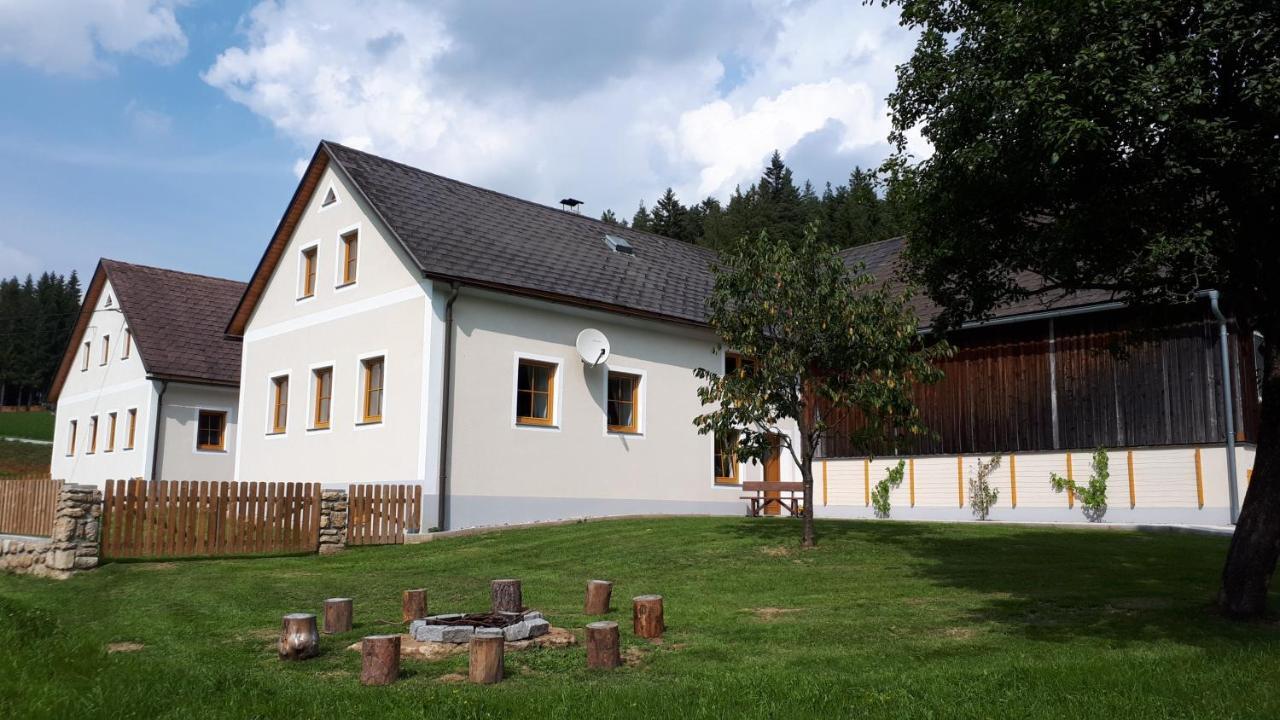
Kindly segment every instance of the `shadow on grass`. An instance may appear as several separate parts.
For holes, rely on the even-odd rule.
[[[1255,648],[1280,644],[1280,628],[1274,622],[1249,624],[1228,622],[1215,612],[1213,602],[1227,540],[1183,535],[966,524],[819,520],[816,527],[820,552],[865,551],[868,545],[894,557],[905,578],[924,580],[938,589],[958,591],[949,603],[963,606],[966,620],[975,624],[995,624],[1004,633],[1047,642],[1065,642],[1083,638],[1103,641],[1106,648],[1162,640],[1203,647]],[[801,535],[799,520],[745,521],[734,527],[736,534],[769,543],[796,543]],[[904,591],[899,600],[911,604],[927,602]]]

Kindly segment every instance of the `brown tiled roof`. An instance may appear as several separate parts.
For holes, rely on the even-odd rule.
[[[101,263],[130,329],[138,352],[149,375],[160,378],[213,384],[234,385],[239,384],[242,341],[225,335],[225,326],[247,285],[242,282],[104,259]]]
[[[902,263],[901,256],[907,243],[904,236],[841,250],[840,254],[849,268],[861,262],[878,283],[884,283],[892,289],[900,290],[906,286],[901,277]],[[1094,305],[1112,302],[1116,299],[1112,293],[1098,290],[1088,290],[1068,294],[1058,293],[1031,296],[998,308],[991,313],[990,319],[1002,319],[1046,311]],[[929,325],[941,312],[941,308],[923,293],[914,295],[910,303],[925,326]],[[1039,282],[1039,277],[1031,273],[1022,273],[1016,278],[1022,287],[1035,288]]]

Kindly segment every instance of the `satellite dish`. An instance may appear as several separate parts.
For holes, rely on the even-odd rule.
[[[576,341],[576,349],[583,361],[591,367],[597,366],[608,359],[610,348],[609,341],[603,333],[593,328],[587,328],[580,332]]]

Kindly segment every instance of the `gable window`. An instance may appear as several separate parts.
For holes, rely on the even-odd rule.
[[[127,329],[124,332],[121,359],[127,359],[131,356],[132,338],[132,334],[131,330]]]
[[[125,450],[133,450],[135,443],[136,432],[137,410],[136,409],[129,409],[127,413],[127,425]]]
[[[641,377],[634,374],[610,371],[607,377],[607,413],[608,431],[618,433],[637,433],[639,428],[640,392]]]
[[[517,424],[549,426],[554,424],[554,411],[555,377],[558,366],[554,363],[522,358],[518,360],[516,399],[516,420]]]
[[[739,438],[736,433],[731,433],[727,436],[719,434],[715,435],[714,460],[714,475],[716,484],[739,484],[739,466],[734,450]]]
[[[225,449],[225,434],[227,415],[226,411],[202,410],[198,410],[196,445],[198,450],[207,451],[221,451]]]
[[[72,456],[75,454],[77,434],[77,420],[72,419],[69,423],[69,426],[67,456]]]
[[[113,452],[115,448],[115,442],[117,419],[117,413],[111,412],[108,416],[108,422],[105,452]]]
[[[317,271],[317,247],[313,246],[302,250],[301,256],[302,265],[301,272],[301,298],[309,298],[314,297]]]
[[[332,367],[315,369],[313,373],[314,402],[312,424],[312,429],[326,429],[330,427],[331,415],[332,382],[333,376]]]
[[[91,349],[91,342],[87,341],[83,343],[82,364],[82,371],[87,371],[90,363]]]
[[[342,262],[342,285],[356,283],[357,275],[358,243],[358,231],[352,231],[341,236]]]
[[[286,433],[287,422],[289,378],[287,374],[272,379],[272,391],[273,395],[272,410],[272,433]]]
[[[109,360],[110,335],[104,335],[102,339],[102,345],[100,365],[106,365]]]
[[[337,197],[333,187],[329,187],[326,192],[326,193],[321,202],[321,207],[327,207],[337,203]]]
[[[90,416],[89,434],[90,432],[89,445],[87,454],[94,454],[96,450],[98,423],[98,416]]]
[[[364,384],[362,409],[363,422],[368,423],[382,422],[384,374],[385,363],[383,357],[368,358],[362,361]]]

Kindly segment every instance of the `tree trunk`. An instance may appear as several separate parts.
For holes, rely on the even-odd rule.
[[[816,544],[816,535],[814,525],[814,501],[812,459],[806,453],[801,466],[801,470],[803,485],[803,506],[802,520],[803,524],[802,537],[802,548],[813,548]]]
[[[353,611],[353,601],[349,598],[330,598],[325,601],[324,608],[324,634],[331,634],[347,632],[352,629]]]
[[[413,589],[404,591],[402,595],[402,622],[409,622],[413,620],[424,618],[427,616],[427,601],[425,589]]]
[[[591,623],[586,626],[587,647],[587,665],[589,669],[614,669],[621,665],[620,653],[619,632],[618,623],[610,621],[599,621]]]
[[[663,598],[659,595],[644,595],[633,598],[633,630],[635,635],[646,638],[661,638],[665,627],[663,609]]]
[[[503,680],[504,648],[505,639],[502,629],[483,628],[476,631],[469,645],[469,678],[471,682],[481,684],[491,684]]]
[[[378,635],[365,637],[361,642],[362,665],[360,680],[362,685],[387,685],[395,682],[399,675],[401,642],[401,635]]]
[[[605,615],[609,610],[613,582],[601,580],[592,580],[587,583],[586,598],[584,608],[584,614],[589,616],[594,615]]]
[[[1226,616],[1237,619],[1255,619],[1264,616],[1269,585],[1280,554],[1280,365],[1277,361],[1277,345],[1280,341],[1280,330],[1273,328],[1265,336],[1263,365],[1264,381],[1260,423],[1253,473],[1231,542],[1223,572],[1222,585],[1218,598],[1219,608]]]
[[[504,612],[519,612],[523,610],[521,586],[521,581],[517,579],[500,579],[491,581],[491,612],[495,613]]]
[[[315,614],[294,613],[283,616],[281,633],[278,644],[278,653],[281,660],[302,660],[316,656],[319,651],[316,618]]]

